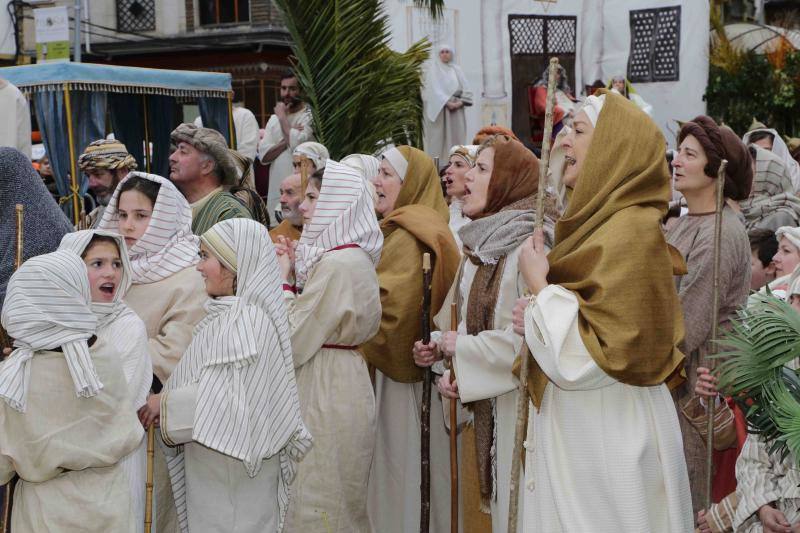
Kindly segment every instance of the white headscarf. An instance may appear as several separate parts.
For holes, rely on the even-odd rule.
[[[330,160],[323,176],[320,193],[311,222],[304,227],[296,252],[296,274],[299,287],[303,286],[311,270],[327,251],[343,245],[356,244],[370,256],[374,265],[378,264],[383,244],[383,235],[377,220],[371,195],[364,181],[357,171],[346,165]]]
[[[592,95],[587,97],[579,111],[583,111],[588,117],[594,127],[596,127],[599,115],[605,102],[606,95],[603,94],[599,96]]]
[[[425,116],[429,121],[434,122],[447,102],[460,88],[463,93],[468,86],[462,70],[451,58],[450,63],[443,63],[438,56],[442,50],[449,50],[454,54],[454,49],[446,44],[441,44],[437,49],[436,55],[429,60],[425,75],[422,94]]]
[[[274,247],[262,225],[250,219],[229,219],[216,224],[203,235],[203,240],[215,255],[228,255],[233,252],[236,258],[236,295],[211,299],[206,304],[207,316],[195,327],[193,339],[165,386],[166,393],[191,383],[199,383],[197,408],[192,437],[195,442],[241,461],[249,476],[256,477],[264,460],[278,454],[281,470],[278,498],[282,527],[289,495],[289,487],[296,473],[297,464],[311,448],[312,439],[301,419],[286,312],[281,289],[282,285]],[[168,462],[174,488],[183,485],[182,453]],[[175,491],[181,525],[186,524],[185,491]]]
[[[408,161],[396,147],[392,146],[382,153],[382,158],[388,160],[390,164],[397,173],[402,183],[404,181],[408,168]]]
[[[380,160],[372,155],[362,154],[351,154],[342,159],[340,163],[347,165],[357,170],[362,176],[364,180],[371,183],[372,179],[377,176],[380,164]]]
[[[787,145],[775,129],[767,128],[755,129],[744,134],[742,138],[745,145],[751,144],[750,139],[751,135],[757,132],[766,132],[772,134],[773,138],[773,145],[772,152],[779,157],[783,161],[789,175],[790,175],[793,187],[793,192],[800,191],[800,166],[796,160],[792,157]]]
[[[791,226],[784,226],[776,229],[776,238],[779,242],[782,237],[786,237],[791,243],[794,246],[800,250],[800,228]]]
[[[122,274],[121,279],[111,302],[107,303],[101,302],[91,302],[90,306],[92,311],[98,319],[98,329],[102,328],[117,318],[129,307],[122,300],[131,286],[130,265],[124,240],[125,239],[118,234],[102,230],[84,230],[67,234],[62,239],[58,250],[66,250],[82,256],[87,247],[95,235],[108,237],[113,239],[117,245],[122,263]]]
[[[475,167],[479,145],[455,145],[450,148],[449,157],[456,155],[465,161],[470,168]]]
[[[101,230],[116,232],[119,226],[118,205],[121,186],[129,179],[136,177],[159,183],[160,187],[147,230],[128,251],[133,284],[146,284],[162,280],[177,272],[194,265],[198,262],[199,240],[191,231],[192,215],[191,209],[185,198],[169,180],[157,175],[140,172],[130,172],[117,186],[98,226]]]
[[[98,377],[90,355],[87,340],[95,334],[98,320],[90,308],[91,296],[86,266],[80,256],[68,251],[57,251],[29,259],[12,276],[8,284],[7,296],[2,311],[2,325],[14,340],[15,351],[0,365],[0,396],[15,410],[25,413],[30,377],[30,362],[35,352],[62,348],[65,360],[74,384],[76,395],[80,397],[93,397],[104,387]]]
[[[293,156],[297,156],[301,155],[311,159],[315,166],[316,170],[324,169],[329,158],[329,153],[326,147],[319,143],[310,141],[299,144],[293,151]]]

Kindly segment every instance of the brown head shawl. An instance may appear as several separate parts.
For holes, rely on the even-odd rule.
[[[422,255],[418,250],[429,251],[433,259],[431,317],[438,312],[454,279],[461,256],[448,225],[449,211],[442,194],[438,176],[432,159],[419,149],[401,145],[398,149],[408,164],[394,210],[381,220],[380,226],[384,236],[384,247],[377,269],[383,310],[381,324],[378,334],[362,347],[367,361],[393,380],[406,383],[421,381],[424,371],[415,365],[412,355],[413,343],[421,338],[420,317],[422,294],[422,279],[421,275]],[[394,236],[399,229],[404,231]]]
[[[674,274],[685,273],[685,265],[677,252],[668,247],[660,227],[660,221],[666,212],[670,195],[670,175],[664,155],[665,140],[655,123],[633,103],[621,96],[604,91],[606,95],[589,148],[566,212],[556,225],[555,235],[556,245],[549,255],[550,268],[548,281],[574,292],[579,302],[579,331],[584,344],[594,360],[606,374],[623,383],[639,386],[653,386],[665,382],[681,368],[684,357],[677,347],[684,334],[681,310],[673,279]],[[540,407],[548,377],[534,363],[528,386],[535,404]]]
[[[532,234],[535,226],[534,208],[539,178],[539,159],[518,141],[505,135],[498,135],[484,142],[481,151],[490,147],[495,150],[493,170],[488,186],[486,207],[458,232],[464,244],[464,257],[478,267],[471,285],[466,311],[467,335],[476,335],[483,331],[497,329],[494,319],[496,306],[507,257]],[[466,405],[474,412],[475,435],[482,508],[488,509],[493,496],[495,483],[493,452],[495,428],[494,399],[484,399]],[[547,246],[552,246],[553,224],[554,219],[552,211],[546,219]]]

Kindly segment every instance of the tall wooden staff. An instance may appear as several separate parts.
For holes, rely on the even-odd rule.
[[[725,172],[728,161],[723,159],[720,164],[717,175],[714,235],[713,278],[712,331],[711,335],[712,341],[707,359],[707,364],[711,369],[715,363],[711,357],[718,351],[716,342],[718,333],[720,289],[721,231],[724,202],[724,190]],[[706,491],[704,497],[705,510],[709,510],[712,500],[713,460],[715,401],[710,400],[707,404],[707,421],[706,462]]]
[[[518,493],[521,468],[521,459],[528,413],[529,393],[527,389],[527,383],[529,371],[528,361],[530,356],[529,348],[523,336],[522,346],[518,355],[521,361],[514,447],[512,462],[508,524],[507,533],[516,533],[517,529],[518,503]],[[540,163],[537,199],[535,217],[535,229],[543,229],[544,221],[544,202],[549,164],[553,123],[553,113],[556,78],[559,63],[557,58],[552,57],[549,64],[547,94],[542,149]]]
[[[154,472],[155,429],[155,425],[151,423],[147,433],[147,454],[146,477],[146,495],[145,506],[144,533],[150,533],[152,524],[153,500]]]
[[[22,264],[24,251],[23,247],[24,239],[23,229],[24,213],[24,208],[22,204],[16,204],[15,210],[16,222],[16,231],[15,254],[14,269],[17,270]],[[15,483],[13,479],[5,485],[5,489],[3,494],[2,515],[2,522],[0,522],[0,532],[5,533],[10,531],[10,519],[12,504],[12,499]],[[9,347],[12,347],[11,339],[4,334]]]
[[[424,373],[422,406],[421,413],[421,484],[420,488],[421,496],[420,532],[425,533],[429,532],[430,514],[430,419],[432,376],[432,372],[429,366]],[[422,330],[422,342],[426,345],[430,343],[430,319],[432,274],[430,253],[423,253],[423,300],[421,326]]]
[[[457,398],[450,398],[450,432],[449,436],[450,440],[450,457],[451,479],[451,533],[458,533],[458,513],[459,505],[458,472],[457,421]],[[451,302],[451,331],[457,331],[458,327],[458,307],[456,302]],[[445,364],[451,370],[450,377],[450,384],[455,380],[455,375],[453,366],[450,360],[446,360]]]

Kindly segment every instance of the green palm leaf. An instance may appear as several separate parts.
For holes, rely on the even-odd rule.
[[[292,38],[293,64],[301,87],[314,113],[314,133],[317,140],[326,146],[335,160],[352,153],[372,153],[388,142],[420,146],[422,142],[421,68],[429,53],[429,43],[421,40],[403,53],[393,52],[388,45],[390,38],[389,21],[379,0],[275,0],[283,13],[286,26]]]
[[[429,11],[432,17],[436,18],[440,17],[443,13],[445,3],[444,0],[414,0],[414,6],[422,8],[427,8]]]

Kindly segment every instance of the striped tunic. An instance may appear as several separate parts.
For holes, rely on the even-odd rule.
[[[220,191],[204,202],[200,208],[195,211],[192,222],[192,232],[196,235],[201,235],[217,223],[224,220],[238,218],[252,219],[252,215],[248,209],[236,197],[229,193],[224,191]]]

